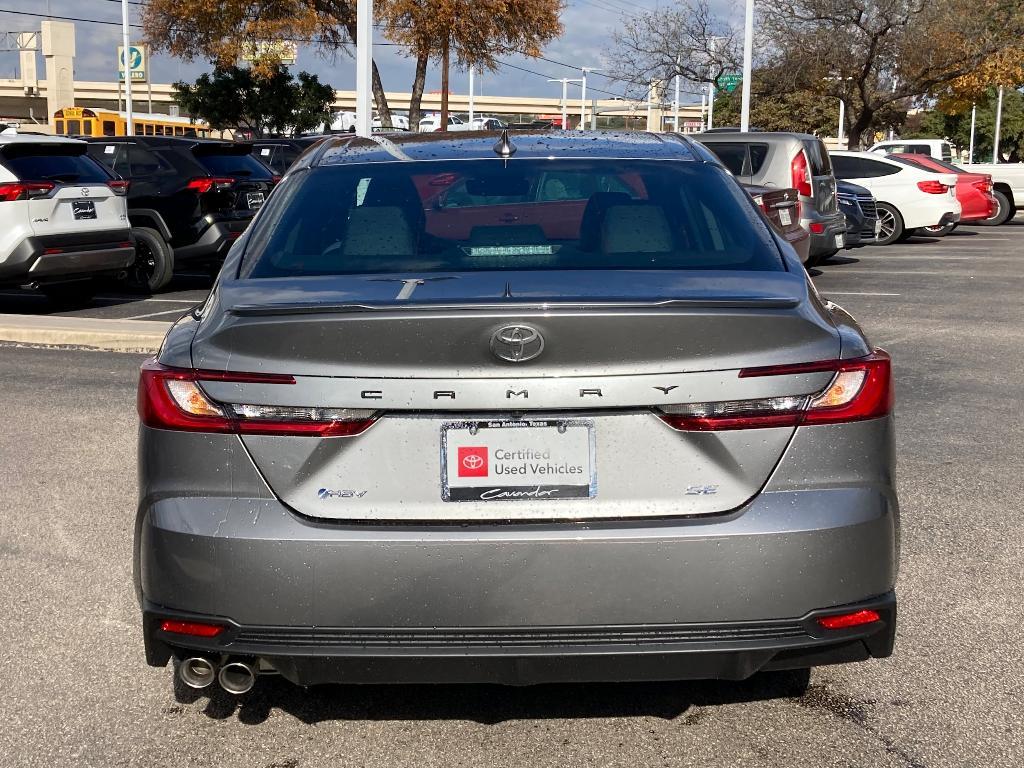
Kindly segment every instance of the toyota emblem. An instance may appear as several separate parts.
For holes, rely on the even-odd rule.
[[[83,197],[87,197],[90,195],[90,191],[88,187],[84,187],[80,189],[80,195]]]
[[[516,363],[524,362],[537,358],[543,350],[545,345],[544,338],[537,329],[524,325],[509,325],[499,329],[492,335],[490,345],[491,351],[499,358],[506,361]]]
[[[484,465],[484,460],[481,456],[474,454],[468,454],[463,459],[463,465],[468,469],[475,470],[480,468]]]

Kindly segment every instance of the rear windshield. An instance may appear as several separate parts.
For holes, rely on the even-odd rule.
[[[823,142],[817,139],[802,140],[810,164],[812,175],[817,176],[827,175],[832,173],[832,169],[828,152]]]
[[[69,183],[105,183],[112,177],[106,170],[86,154],[86,147],[71,144],[48,147],[37,145],[11,145],[4,149],[3,156],[3,163],[22,181],[47,180]]]
[[[222,176],[226,177],[269,180],[273,174],[272,170],[248,154],[241,154],[228,152],[216,153],[207,150],[202,152],[195,152],[196,158],[201,165],[214,176]]]
[[[242,276],[257,278],[285,276],[502,270],[659,269],[784,270],[780,254],[765,225],[742,189],[716,166],[681,161],[493,159],[450,162],[408,162],[326,166],[289,179],[279,187],[256,224],[243,263]]]

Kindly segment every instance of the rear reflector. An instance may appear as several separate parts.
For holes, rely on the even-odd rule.
[[[864,625],[880,621],[881,617],[875,610],[865,609],[854,612],[843,614],[821,617],[817,617],[817,623],[825,629],[834,630],[842,629]]]
[[[221,433],[328,437],[351,436],[362,433],[376,421],[377,414],[374,410],[340,408],[288,407],[253,404],[223,404],[213,401],[202,389],[200,381],[211,381],[263,384],[295,384],[293,376],[274,374],[229,373],[164,367],[152,359],[143,364],[140,374],[137,406],[141,422],[147,426],[166,430]]]
[[[738,373],[739,378],[830,372],[834,374],[828,385],[817,393],[756,399],[681,404],[661,407],[659,416],[669,426],[680,431],[711,431],[840,423],[877,418],[891,413],[894,402],[890,357],[884,350],[876,350],[870,355],[860,358],[745,369]]]
[[[190,622],[173,620],[165,620],[160,624],[160,629],[165,632],[200,637],[215,637],[223,631],[224,627],[218,625],[194,622]]]
[[[824,224],[819,222],[810,222],[810,231],[815,234],[821,234],[824,232],[825,228]]]

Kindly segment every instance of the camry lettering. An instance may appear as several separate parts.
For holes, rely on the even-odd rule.
[[[678,388],[677,384],[668,387],[654,386],[653,388],[658,390],[667,395],[671,391]]]
[[[513,397],[522,397],[526,399],[529,397],[528,390],[521,390],[517,392],[512,390],[507,390],[506,394],[506,398],[510,399]]]
[[[582,398],[588,396],[604,397],[601,389],[581,389],[579,392],[579,396]]]
[[[365,390],[361,392],[361,399],[383,399],[383,392],[379,390]]]
[[[456,400],[456,392],[448,390],[446,391],[435,391],[433,394],[433,399],[447,398],[452,400]]]

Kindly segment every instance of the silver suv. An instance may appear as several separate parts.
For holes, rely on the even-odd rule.
[[[54,299],[86,301],[95,290],[89,278],[105,273],[117,273],[133,263],[135,252],[130,233],[125,200],[128,182],[117,179],[87,155],[88,144],[67,138],[33,135],[0,135],[0,284],[35,286]]]
[[[709,148],[730,171],[743,183],[772,187],[792,187],[799,191],[800,223],[810,233],[811,241],[807,265],[812,266],[844,248],[845,218],[837,206],[836,185],[827,149],[821,140],[810,134],[775,132],[713,132],[692,136]]]
[[[531,683],[539,681],[744,678],[756,672],[887,657],[894,641],[897,507],[893,476],[892,390],[888,355],[872,348],[848,313],[818,297],[792,247],[771,227],[751,198],[702,145],[672,135],[557,132],[508,133],[327,139],[298,160],[230,252],[206,305],[178,322],[141,373],[136,570],[148,663],[161,667],[174,658],[183,683],[244,693],[260,674],[277,673],[296,683],[399,681]]]

